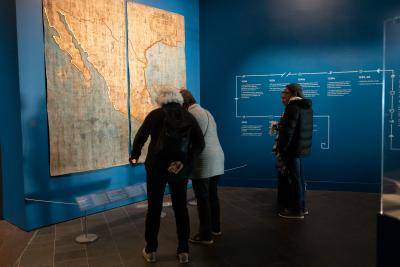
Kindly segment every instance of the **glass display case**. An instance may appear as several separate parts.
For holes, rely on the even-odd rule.
[[[383,124],[382,141],[382,186],[381,213],[400,220],[400,16],[389,19],[384,22],[384,42],[383,65],[383,101],[382,120]]]
[[[380,213],[377,222],[377,267],[395,266],[399,266],[398,249],[400,242],[400,16],[386,20],[383,25],[384,31],[384,38],[383,68],[382,73],[383,77],[382,116],[382,172],[381,203]]]

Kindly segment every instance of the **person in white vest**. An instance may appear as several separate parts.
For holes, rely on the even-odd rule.
[[[205,148],[193,162],[193,170],[190,176],[197,201],[198,213],[200,223],[199,232],[188,240],[193,243],[208,244],[213,244],[213,236],[218,236],[222,234],[220,227],[220,209],[217,186],[220,176],[224,174],[224,153],[220,144],[217,132],[217,126],[213,116],[210,112],[200,106],[196,101],[192,94],[188,90],[182,89],[181,92],[184,100],[183,107],[187,109],[196,119],[203,133],[205,142]]]

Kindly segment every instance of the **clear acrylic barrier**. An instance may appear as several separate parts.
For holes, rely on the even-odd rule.
[[[383,124],[382,131],[382,187],[381,213],[399,219],[400,219],[400,76],[400,16],[384,21],[384,35],[383,86],[383,101],[382,120]]]

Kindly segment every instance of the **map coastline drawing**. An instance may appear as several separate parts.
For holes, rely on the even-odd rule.
[[[47,89],[47,105],[49,129],[50,161],[50,175],[55,176],[78,172],[95,170],[127,164],[129,153],[129,119],[131,123],[131,137],[134,137],[146,115],[156,107],[155,98],[159,89],[166,87],[178,89],[186,86],[185,38],[184,16],[128,1],[126,7],[124,0],[109,1],[105,0],[43,0],[43,11]],[[140,162],[144,161],[148,148],[144,148]],[[130,72],[128,82],[128,63]]]

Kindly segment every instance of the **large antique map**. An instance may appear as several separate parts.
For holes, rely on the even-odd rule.
[[[185,40],[183,16],[128,1],[126,7],[123,0],[43,0],[43,7],[47,88],[47,105],[49,129],[50,155],[50,174],[54,176],[77,172],[93,170],[126,164],[128,157],[129,132],[128,121],[131,120],[131,133],[133,138],[148,112],[156,107],[155,100],[157,92],[160,88],[167,87],[178,89],[186,85]],[[144,148],[141,161],[147,153]],[[128,62],[130,71],[128,82]],[[130,84],[130,96],[128,90]]]

